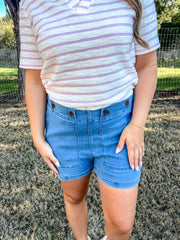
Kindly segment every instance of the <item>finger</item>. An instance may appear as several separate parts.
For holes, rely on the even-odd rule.
[[[142,156],[143,150],[142,145],[139,152],[139,154],[138,165],[139,163],[142,167]]]
[[[51,153],[49,157],[52,162],[58,167],[60,167],[59,161],[58,160],[54,155],[52,151],[51,152]]]
[[[139,149],[137,146],[136,149],[134,151],[134,166],[137,171],[139,171],[138,165],[139,155]]]
[[[116,153],[119,153],[123,148],[125,144],[125,139],[123,135],[124,134],[122,134],[119,141],[116,149]]]
[[[128,151],[128,155],[130,167],[133,169],[134,169],[134,150],[127,147]]]
[[[139,153],[139,157],[138,164],[140,164],[142,167],[142,160],[143,150],[143,146],[141,146],[140,149]]]
[[[55,166],[53,164],[50,159],[47,159],[45,160],[50,169],[52,170],[55,175],[57,175],[59,173]]]
[[[145,146],[143,141],[142,148],[142,156],[144,156],[145,152]]]

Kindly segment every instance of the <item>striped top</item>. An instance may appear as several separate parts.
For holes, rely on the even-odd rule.
[[[125,0],[21,0],[20,5],[20,38],[21,42],[20,61],[19,67],[29,69],[41,69],[41,76],[42,82],[50,99],[66,107],[87,110],[96,110],[118,102],[122,101],[131,95],[134,87],[138,81],[137,71],[134,67],[135,61],[135,56],[147,53],[157,49],[160,47],[159,39],[157,33],[157,15],[154,0],[141,0],[143,8],[141,25],[140,26],[140,33],[143,39],[147,41],[150,47],[149,49],[144,48],[138,44],[133,37],[133,23],[135,16],[135,10],[131,8]]]

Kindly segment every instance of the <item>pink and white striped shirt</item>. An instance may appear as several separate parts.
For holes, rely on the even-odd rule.
[[[138,81],[137,71],[134,67],[135,61],[135,56],[147,53],[157,49],[160,47],[159,39],[157,33],[157,15],[154,0],[141,0],[143,8],[141,25],[140,26],[140,33],[143,39],[147,41],[150,47],[149,49],[144,48],[138,44],[133,37],[133,23],[135,15],[135,10],[131,8],[125,0],[21,0],[20,5],[20,38],[21,42],[20,63],[20,68],[41,69],[41,78],[49,98],[62,105],[67,107],[85,110],[96,110],[124,100],[132,94],[134,86]]]

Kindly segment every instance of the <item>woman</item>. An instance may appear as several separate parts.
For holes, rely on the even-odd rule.
[[[100,190],[105,221],[105,230],[106,234],[103,239],[114,240],[127,240],[132,230],[135,214],[136,203],[142,163],[142,157],[144,153],[144,127],[155,90],[157,81],[157,65],[156,50],[160,46],[157,34],[157,18],[154,0],[113,0],[109,1],[103,0],[21,0],[20,5],[20,28],[21,46],[20,67],[26,68],[25,83],[25,94],[31,129],[34,144],[44,160],[61,181],[63,187],[64,199],[67,217],[73,232],[77,240],[86,240],[91,238],[87,234],[87,209],[85,200],[91,172],[94,168],[97,175]]]

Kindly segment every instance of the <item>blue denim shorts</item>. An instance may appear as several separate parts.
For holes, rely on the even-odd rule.
[[[94,169],[98,178],[104,183],[112,187],[119,188],[131,188],[139,183],[141,172],[141,165],[139,165],[139,171],[131,169],[128,158],[127,149],[126,144],[121,152],[116,154],[115,151],[121,135],[122,131],[130,121],[132,116],[133,98],[133,94],[125,100],[117,103],[116,103],[104,108],[96,110],[82,110],[70,108],[60,105],[53,101],[48,96],[47,100],[46,121],[46,132],[45,137],[52,149],[54,154],[59,161],[61,167],[56,167],[59,172],[58,176],[60,180],[74,180],[82,177],[88,174]]]

